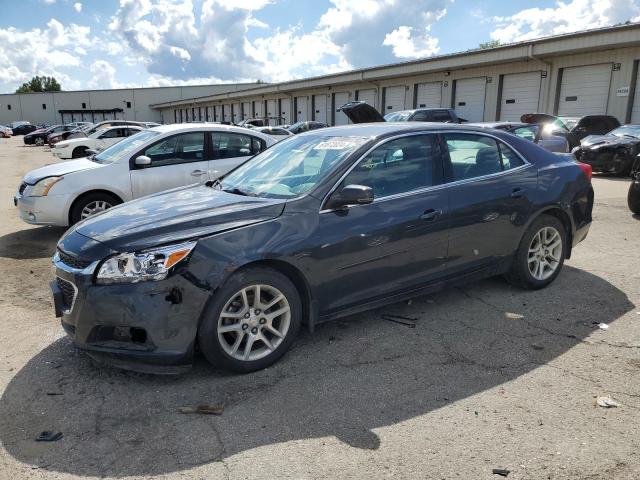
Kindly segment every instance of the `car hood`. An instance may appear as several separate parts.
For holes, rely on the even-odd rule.
[[[635,144],[640,143],[640,138],[622,137],[619,136],[608,134],[604,135],[590,135],[580,140],[581,147],[587,147],[585,148],[595,147],[599,147],[605,145],[631,145]]]
[[[373,107],[365,102],[355,101],[354,102],[350,102],[338,108],[337,111],[342,111],[354,124],[363,123],[385,122],[384,117]]]
[[[522,123],[533,124],[541,124],[548,123],[556,121],[559,117],[552,115],[544,113],[528,113],[522,115],[520,119]]]
[[[23,180],[28,184],[33,185],[43,178],[54,176],[59,176],[69,174],[78,171],[101,167],[103,164],[91,161],[85,158],[82,159],[74,160],[57,163],[45,166],[31,171],[26,174]]]
[[[76,144],[80,144],[87,145],[87,142],[91,142],[96,140],[95,139],[91,139],[88,137],[79,137],[81,138],[76,138],[68,139],[58,142],[54,148],[61,148],[67,145],[71,146]]]
[[[181,187],[141,198],[110,209],[80,223],[72,230],[84,236],[101,243],[113,251],[135,251],[154,246],[192,238],[198,238],[272,219],[281,215],[286,201],[281,199],[275,200],[230,194],[203,185],[198,186]]]

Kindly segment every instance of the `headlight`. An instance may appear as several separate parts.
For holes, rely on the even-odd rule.
[[[41,180],[36,183],[32,188],[28,196],[38,197],[36,196],[46,196],[50,190],[57,182],[61,181],[65,177],[59,176],[55,177],[48,177]]]
[[[125,283],[135,283],[145,281],[157,281],[166,278],[173,267],[188,256],[197,243],[195,241],[151,249],[139,252],[119,254],[109,258],[103,262],[96,276],[96,282],[102,284]]]

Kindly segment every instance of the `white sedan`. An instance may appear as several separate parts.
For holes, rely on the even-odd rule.
[[[280,141],[294,135],[293,133],[283,127],[273,126],[266,126],[264,127],[254,127],[253,130],[261,132],[274,138],[278,141]]]
[[[120,203],[168,189],[215,180],[251,157],[275,143],[274,139],[261,133],[239,127],[214,124],[192,124],[166,125],[144,130],[118,143],[91,157],[50,165],[31,171],[25,175],[14,200],[21,219],[30,224],[67,226]]]
[[[104,149],[119,142],[125,138],[138,133],[145,128],[129,125],[131,126],[118,126],[100,129],[86,137],[74,138],[56,143],[51,150],[54,156],[61,159],[81,158],[87,156],[88,149],[99,151]]]

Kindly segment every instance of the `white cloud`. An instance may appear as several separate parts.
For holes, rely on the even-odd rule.
[[[558,1],[553,8],[528,8],[508,17],[498,17],[494,19],[497,28],[491,33],[491,38],[506,43],[608,26],[627,21],[640,21],[640,0],[572,0],[568,2]]]
[[[112,64],[104,60],[96,60],[90,65],[89,69],[91,77],[87,85],[89,88],[96,89],[130,88],[138,85],[127,83],[122,83],[116,80],[116,69]]]
[[[0,53],[0,80],[3,90],[12,90],[35,75],[55,76],[61,83],[64,89],[77,88],[79,82],[71,78],[66,72],[71,67],[81,67],[81,59],[92,45],[89,27],[72,24],[66,26],[57,20],[51,18],[44,29],[36,28],[29,30],[22,30],[12,27],[0,28],[0,44],[4,46]]]
[[[438,40],[427,35],[421,38],[412,38],[412,27],[402,26],[392,32],[386,35],[382,45],[387,46],[391,46],[396,57],[403,58],[413,58],[430,56],[435,54],[439,51]]]
[[[80,13],[82,11],[82,7],[83,7],[82,3],[78,2],[75,2],[73,6],[76,11],[76,12]]]

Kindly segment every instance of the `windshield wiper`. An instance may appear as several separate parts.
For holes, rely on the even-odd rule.
[[[227,189],[222,189],[222,191],[233,194],[245,196],[255,196],[251,194],[240,189],[236,187],[233,188]]]

